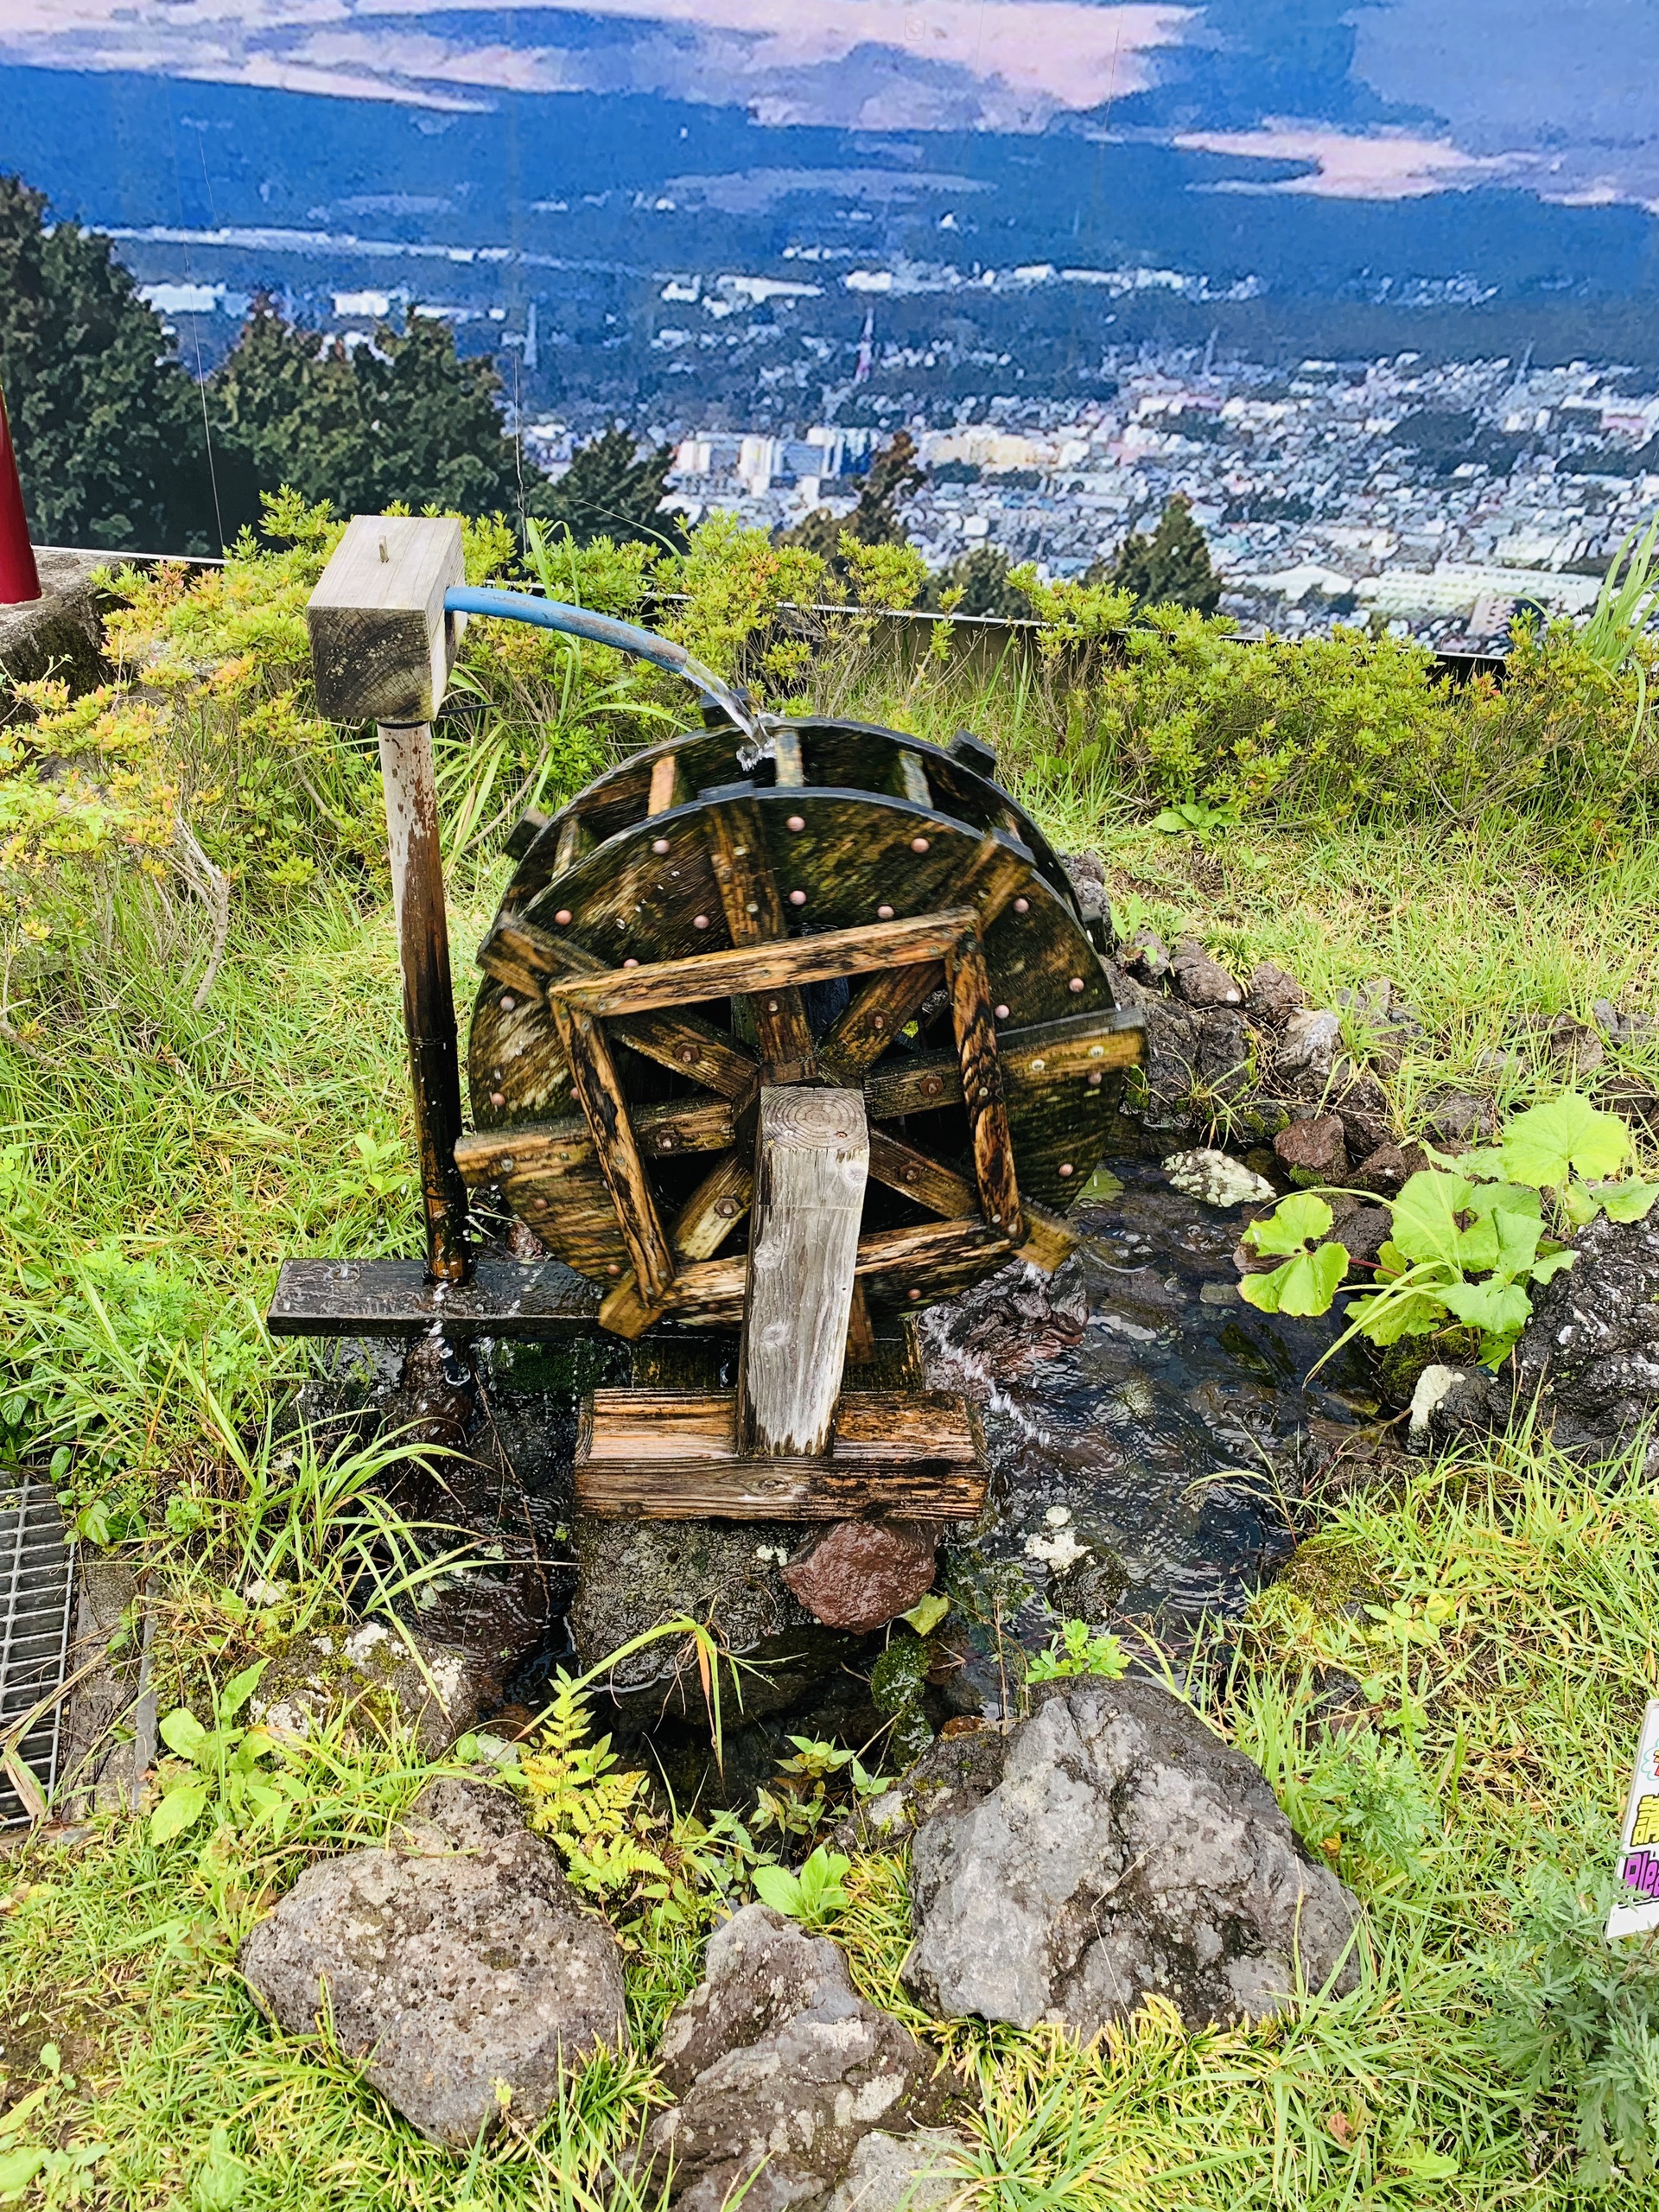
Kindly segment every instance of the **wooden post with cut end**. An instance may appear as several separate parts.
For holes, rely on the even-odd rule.
[[[869,1152],[863,1100],[852,1091],[765,1087],[760,1092],[750,1244],[738,1390],[738,1448],[758,1457],[813,1457],[829,1449],[845,1357]]]
[[[465,1186],[453,1156],[462,1128],[458,1059],[429,724],[442,698],[461,624],[444,611],[445,592],[465,581],[461,525],[451,519],[358,516],[353,519],[315,589],[307,608],[318,710],[331,720],[378,722],[426,1230],[428,1279],[463,1283],[471,1275]]]

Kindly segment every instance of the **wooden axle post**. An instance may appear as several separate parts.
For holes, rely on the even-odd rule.
[[[467,1236],[467,1191],[454,1159],[463,1124],[430,728],[444,692],[461,621],[444,613],[445,591],[465,582],[461,524],[449,519],[359,516],[353,520],[314,592],[307,608],[319,712],[336,721],[374,721],[378,726],[426,1231],[428,1280],[464,1284],[474,1272]]]
[[[840,1389],[854,1294],[861,1222],[869,1166],[869,1140],[862,1097],[852,1090],[767,1086],[760,1091],[737,1401],[738,1451],[759,1457],[811,1458],[828,1450]]]

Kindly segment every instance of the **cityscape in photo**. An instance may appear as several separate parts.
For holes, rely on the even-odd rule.
[[[1500,640],[1519,605],[1582,613],[1619,544],[1659,508],[1659,124],[1642,54],[1659,50],[1656,0],[1216,0],[1191,7],[1038,0],[587,0],[587,4],[414,6],[404,0],[0,0],[0,168],[47,195],[51,213],[108,235],[193,375],[225,359],[256,301],[353,349],[423,317],[448,324],[462,354],[488,353],[525,469],[553,473],[611,423],[672,456],[668,490],[686,524],[721,508],[779,531],[853,507],[874,454],[906,430],[925,475],[902,510],[908,538],[941,570],[982,548],[1064,578],[1106,562],[1181,496],[1222,579],[1221,611],[1287,633],[1376,620],[1454,646]]]

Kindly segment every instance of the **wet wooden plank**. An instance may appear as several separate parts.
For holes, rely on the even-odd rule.
[[[1064,1217],[1026,1198],[1021,1200],[1026,1228],[1026,1239],[1013,1256],[1052,1274],[1077,1248],[1079,1235]]]
[[[780,726],[776,728],[773,740],[775,785],[779,788],[798,788],[804,785],[806,779],[798,731],[786,726]]]
[[[938,1051],[892,1057],[871,1069],[865,1083],[867,1109],[873,1122],[899,1118],[912,1114],[933,1111],[962,1103],[961,1066],[957,1055]]]
[[[461,1286],[429,1283],[421,1260],[296,1260],[283,1262],[266,1323],[275,1336],[413,1336],[437,1326],[457,1338],[481,1335],[527,1338],[593,1326],[601,1298],[596,1286],[556,1260],[528,1264],[479,1255],[471,1281]]]
[[[567,1007],[556,989],[550,1003],[574,1088],[590,1128],[600,1173],[607,1186],[640,1292],[649,1301],[661,1300],[674,1280],[674,1262],[630,1122],[628,1107],[601,1022],[583,1009]]]
[[[561,823],[554,849],[552,874],[555,877],[563,874],[575,865],[593,842],[591,835],[579,814],[572,809]]]
[[[502,1182],[503,1193],[510,1207],[562,1261],[593,1279],[619,1279],[632,1263],[610,1193],[594,1163],[584,1168],[548,1175],[534,1173],[508,1175]]]
[[[1012,1241],[975,1219],[948,1219],[865,1234],[858,1242],[855,1273],[861,1278],[923,1288],[933,1274],[953,1275],[964,1267],[992,1262],[1012,1253]],[[741,1305],[745,1293],[747,1256],[734,1255],[682,1268],[667,1303],[671,1312],[723,1314]]]
[[[899,773],[899,795],[919,807],[931,809],[933,802],[926,770],[918,753],[901,747],[898,753]]]
[[[845,1090],[763,1088],[760,1098],[746,1308],[738,1388],[738,1436],[744,1453],[760,1457],[813,1457],[826,1447],[845,1356],[869,1151],[862,1096]]]
[[[971,912],[953,909],[906,919],[868,924],[802,938],[737,947],[702,956],[563,978],[556,987],[567,1002],[608,1018],[737,994],[748,995],[908,964],[941,960],[973,919]]]
[[[820,1040],[817,1052],[822,1068],[842,1080],[851,1079],[885,1052],[943,980],[943,966],[937,962],[927,962],[894,967],[863,985]]]
[[[963,931],[945,956],[945,970],[959,1054],[963,1103],[968,1119],[981,1211],[986,1221],[1017,1243],[1024,1241],[1015,1163],[1001,1075],[991,988],[982,942],[976,927]]]
[[[709,854],[734,950],[786,944],[786,910],[772,870],[760,817],[751,794],[722,799],[709,807]],[[747,995],[760,1057],[769,1081],[786,1083],[802,1082],[816,1071],[813,1041],[798,988],[788,975],[760,973],[753,984],[732,984],[730,993]],[[680,992],[655,1004],[683,1002],[696,993]]]
[[[1100,1075],[1137,1064],[1145,1051],[1145,1016],[1137,1007],[1093,1013],[1003,1033],[999,1041],[1005,1080],[1010,1091],[1046,1089],[1069,1077]]]
[[[831,1447],[822,1455],[789,1459],[746,1457],[738,1450],[735,1393],[598,1390],[585,1402],[575,1464],[578,1508],[604,1516],[840,1519],[879,1511],[928,1518],[966,1518],[982,1510],[988,1478],[983,1444],[970,1408],[952,1394],[860,1392],[842,1398]]]
[[[571,1119],[540,1127],[530,1124],[462,1136],[454,1147],[455,1162],[468,1186],[474,1187],[517,1173],[553,1177],[592,1166],[595,1155],[588,1122]],[[734,1112],[728,1099],[671,1100],[633,1109],[631,1117],[636,1141],[642,1154],[652,1156],[721,1151],[734,1143]]]
[[[870,1133],[870,1176],[944,1217],[964,1218],[977,1215],[980,1203],[974,1186],[957,1173],[936,1161],[926,1154],[886,1132],[874,1128]]]
[[[721,1156],[685,1203],[669,1231],[677,1268],[711,1257],[748,1212],[754,1179],[750,1163],[734,1148]],[[642,1297],[631,1270],[607,1296],[599,1313],[601,1326],[630,1339],[638,1338],[664,1314],[665,1304]]]

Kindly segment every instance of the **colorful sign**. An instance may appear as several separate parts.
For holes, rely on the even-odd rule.
[[[1609,1941],[1659,1928],[1659,1701],[1650,1701],[1646,1707],[1623,1829],[1618,1872],[1626,1893],[1610,1912],[1605,1932]]]

